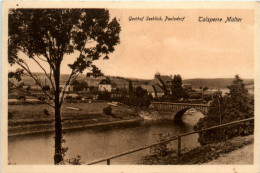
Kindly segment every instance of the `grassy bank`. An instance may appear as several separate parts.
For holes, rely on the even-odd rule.
[[[248,136],[241,137],[237,137],[227,141],[209,145],[202,146],[183,153],[179,158],[176,155],[176,151],[170,150],[167,155],[161,157],[157,155],[153,154],[143,157],[141,164],[152,165],[150,164],[157,165],[186,165],[201,164],[209,162],[235,150],[239,149],[249,144],[253,144],[254,142],[254,138],[253,134]]]
[[[63,129],[75,129],[106,125],[110,124],[114,122],[121,123],[125,122],[126,123],[137,121],[140,121],[141,119],[138,115],[138,110],[131,108],[127,108],[123,106],[112,107],[112,116],[103,114],[103,108],[108,106],[107,102],[94,102],[90,103],[64,103],[61,111],[62,119]],[[48,105],[42,104],[29,104],[25,105],[8,105],[8,112],[9,116],[8,125],[8,136],[23,134],[28,134],[42,132],[48,132],[54,130],[54,109]],[[66,107],[72,107],[80,110],[73,110]]]

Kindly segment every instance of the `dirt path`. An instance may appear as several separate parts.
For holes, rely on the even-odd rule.
[[[253,164],[253,155],[254,149],[253,144],[249,144],[244,147],[231,152],[222,156],[221,156],[215,160],[214,160],[205,164],[209,165],[213,165],[218,164],[218,165],[225,164],[236,164],[240,165],[245,164]]]

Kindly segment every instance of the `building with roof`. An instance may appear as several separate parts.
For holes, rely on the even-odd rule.
[[[172,77],[167,75],[159,75],[161,74],[157,72],[154,77],[154,78],[151,82],[150,84],[154,86],[156,90],[157,87],[157,90],[160,94],[161,90],[165,93],[164,94],[168,95],[166,94],[171,94],[172,82]],[[159,89],[160,88],[162,89]]]
[[[155,98],[160,98],[164,96],[164,92],[161,87],[157,84],[151,86],[153,87],[153,92],[151,92],[151,95]]]
[[[141,86],[142,88],[148,90],[146,91],[154,97],[152,98],[160,98],[166,95],[167,95],[171,94],[172,84],[172,76],[164,75],[159,75],[161,74],[157,72],[155,75],[153,80],[147,85],[143,85]]]
[[[111,92],[111,91],[116,89],[117,84],[109,79],[109,78],[105,79],[104,79],[99,82],[98,86],[98,90],[101,91],[106,91]]]
[[[112,90],[112,88],[111,81],[107,79],[102,79],[104,80],[101,80],[98,86],[98,90],[101,91],[106,91],[111,92]]]

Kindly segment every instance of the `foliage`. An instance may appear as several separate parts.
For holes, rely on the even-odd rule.
[[[133,92],[128,94],[126,89],[122,88],[123,89],[118,89],[113,95],[115,94],[116,96],[111,97],[111,100],[116,101],[118,101],[130,106],[148,107],[150,104],[152,99],[153,99],[151,95],[148,94],[147,90],[144,89],[140,86],[139,86],[134,89],[133,87]]]
[[[149,165],[158,164],[166,164],[171,160],[178,160],[177,154],[177,150],[175,148],[173,149],[168,146],[171,145],[171,142],[165,142],[165,143],[151,147],[150,150],[150,154],[143,157],[142,158],[142,164],[151,164]],[[174,135],[169,133],[167,134],[162,134],[160,133],[155,135],[159,136],[158,137],[157,142],[161,142],[165,141],[174,137]],[[186,151],[188,149],[184,147],[181,150],[182,153]],[[170,162],[169,164],[171,164]]]
[[[200,92],[192,91],[190,92],[188,92],[188,98],[191,99],[201,99],[201,93]]]
[[[213,96],[212,105],[209,111],[207,116],[206,116],[200,120],[194,130],[198,130],[217,125],[227,123],[252,117],[254,116],[254,99],[249,95],[244,83],[242,79],[237,75],[236,75],[232,85],[228,87],[229,91],[224,97],[220,91],[215,93]],[[243,135],[241,136],[252,134],[254,130],[254,122],[246,122],[246,123],[229,126],[221,129],[217,129],[199,133],[199,142],[203,145],[217,142],[222,141],[233,138],[233,137]]]
[[[61,165],[82,165],[81,160],[81,156],[80,155],[76,155],[78,156],[68,159],[64,159],[61,163]]]
[[[17,84],[17,88],[23,88],[24,84],[24,82],[20,82]]]
[[[112,115],[112,107],[110,106],[106,106],[108,107],[103,108],[103,113],[107,115]]]
[[[132,99],[131,101],[136,103],[138,107],[139,106],[141,107],[145,106],[149,106],[151,101],[151,97],[148,94],[147,90],[143,89],[141,86],[137,86],[139,87],[136,87],[133,94]],[[133,104],[135,103],[130,103]]]
[[[117,88],[117,90],[116,91],[123,95],[127,95],[128,93],[127,89],[125,88]]]
[[[98,94],[98,87],[96,87],[91,85],[90,87],[89,85],[89,93],[94,94]]]
[[[9,79],[8,82],[8,94],[10,94],[14,85]]]
[[[30,93],[31,87],[28,85],[26,89],[26,92],[29,93]]]
[[[43,111],[44,115],[50,116],[48,115],[50,115],[48,110],[47,109],[43,109]]]
[[[99,58],[108,59],[108,55],[116,49],[113,47],[119,43],[119,34],[121,30],[120,26],[116,18],[111,20],[109,16],[109,11],[104,9],[26,9],[19,8],[15,9],[10,9],[8,19],[8,37],[8,60],[10,65],[16,64],[21,68],[16,71],[9,73],[9,77],[19,80],[21,75],[24,74],[34,79],[35,83],[40,86],[44,94],[54,102],[52,103],[44,102],[55,109],[55,150],[54,163],[59,164],[62,160],[62,130],[60,110],[64,99],[66,89],[72,82],[76,80],[77,76],[86,69],[90,70],[89,75],[96,77],[102,75],[101,71],[96,66],[91,63]],[[65,56],[72,54],[76,56],[72,64],[68,64],[71,70],[70,75],[61,92],[60,89],[60,75],[61,65]],[[54,97],[45,90],[37,74],[31,72],[31,64],[28,64],[28,59],[34,62],[42,70],[49,81]],[[48,68],[44,68],[47,63]],[[20,57],[21,53],[25,56]]]
[[[148,94],[147,90],[143,89],[141,86],[137,86],[134,92],[134,95],[140,98],[142,98]]]
[[[185,149],[181,152],[182,154],[179,158],[174,155],[172,157],[167,156],[159,160],[155,159],[152,155],[146,156],[143,158],[141,164],[145,164],[145,165],[149,164],[158,165],[196,165],[209,162],[210,161],[216,159],[221,156],[243,147],[246,145],[254,143],[253,142],[253,134],[252,136],[244,137],[237,137],[231,140],[215,144],[211,144],[197,147],[188,151]],[[248,164],[252,163],[253,157],[252,157],[244,163]],[[241,160],[245,160],[247,159],[243,159]]]
[[[172,93],[172,100],[175,101],[176,101],[181,98],[187,98],[188,96],[187,92],[182,86],[182,79],[180,75],[178,74],[179,75],[174,75],[174,77],[172,81],[172,89],[171,87]]]
[[[204,87],[202,88],[203,92],[208,90],[210,88],[206,87]]]
[[[132,94],[133,92],[133,87],[132,82],[133,81],[129,80],[129,89],[128,87],[129,91],[129,94]]]
[[[21,79],[21,75],[23,75],[24,70],[23,69],[19,69],[19,68],[15,71],[17,72],[9,72],[8,74],[8,78],[14,78],[18,81],[19,81],[23,80]]]
[[[211,101],[213,97],[213,95],[211,94],[203,94],[202,99],[207,102]]]
[[[155,146],[150,148],[150,151],[152,155],[156,155],[156,157],[164,157],[168,154],[170,150],[169,151],[168,144],[171,142],[168,142],[158,145]],[[159,135],[158,133],[158,137],[157,142],[162,142],[170,138],[171,136],[170,134],[166,134],[166,135],[160,133]]]
[[[111,96],[110,92],[106,91],[102,91],[104,92],[99,92],[98,95],[98,99],[103,100],[111,100]]]
[[[84,81],[80,82],[79,83],[76,79],[76,81],[73,82],[75,83],[70,84],[73,86],[73,90],[76,91],[83,91],[87,89],[88,87],[88,83]]]
[[[49,85],[45,85],[41,88],[45,91],[50,90],[50,86]]]

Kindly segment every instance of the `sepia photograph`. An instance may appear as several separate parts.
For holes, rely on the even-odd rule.
[[[212,172],[259,172],[259,111],[256,106],[259,101],[259,12],[259,3],[255,2],[174,3],[130,2],[49,2],[38,2],[34,4],[27,2],[3,2],[2,11],[2,57],[1,148],[2,172],[75,172],[172,172],[199,172],[212,170]]]

